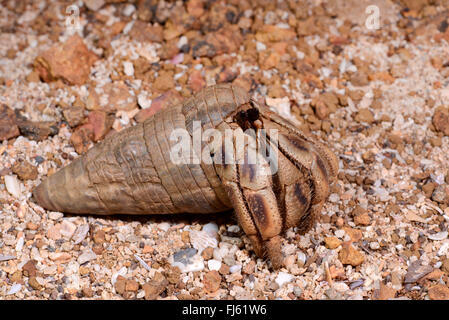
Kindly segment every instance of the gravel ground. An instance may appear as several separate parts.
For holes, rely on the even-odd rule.
[[[159,1],[86,0],[73,2],[40,0],[28,1],[2,0],[0,12],[0,299],[449,299],[449,171],[449,27],[447,0],[307,1]],[[232,82],[245,88],[303,129],[322,138],[340,158],[340,173],[316,226],[302,237],[293,229],[288,230],[283,248],[287,266],[274,272],[267,261],[257,259],[231,212],[206,216],[80,216],[46,211],[34,203],[30,192],[44,178],[67,164],[109,134],[135,124],[204,87],[219,82]]]

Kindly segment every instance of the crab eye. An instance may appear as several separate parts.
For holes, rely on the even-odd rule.
[[[252,122],[258,119],[259,117],[259,110],[255,108],[253,108],[248,110],[247,111],[247,117],[250,122]]]

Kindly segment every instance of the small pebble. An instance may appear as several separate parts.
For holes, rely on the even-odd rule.
[[[360,280],[356,280],[350,283],[349,287],[352,291],[353,290],[363,285],[364,284],[364,280],[362,279],[358,279]]]
[[[49,212],[49,216],[48,214],[49,219],[54,220],[58,220],[62,218],[63,217],[63,213],[59,212]]]
[[[447,238],[448,236],[448,231],[442,231],[444,232],[439,232],[434,234],[430,234],[427,236],[430,240],[437,241],[441,241]]]
[[[209,223],[205,225],[204,225],[202,229],[202,231],[203,231],[214,237],[215,237],[219,230],[217,224],[213,223]]]
[[[13,295],[20,291],[20,290],[22,286],[21,284],[13,284],[7,294],[9,295]]]
[[[230,272],[233,273],[240,272],[242,268],[242,266],[240,265],[234,265],[230,267]]]
[[[89,250],[80,255],[77,260],[80,265],[95,259],[97,258],[97,256],[93,251]]]
[[[166,232],[167,232],[170,227],[170,224],[166,222],[164,222],[159,224],[158,223],[158,228],[163,231]]]
[[[196,254],[197,250],[190,248],[189,249],[183,250],[176,253],[172,258],[173,260],[171,264],[174,267],[179,267],[181,272],[192,272],[201,271],[205,269],[204,260],[199,254]]]
[[[83,224],[78,226],[74,234],[73,235],[72,239],[74,242],[74,244],[78,244],[82,242],[85,238],[87,235],[89,231],[89,225],[87,224]]]
[[[21,188],[19,180],[14,176],[6,175],[8,176],[4,176],[5,184],[7,190],[10,194],[16,198],[19,198],[21,194]]]
[[[288,273],[283,272],[279,272],[278,276],[276,277],[275,281],[281,288],[283,285],[284,284],[290,282],[294,279],[293,275],[292,275]]]
[[[216,271],[220,270],[222,263],[220,261],[213,259],[212,259],[207,262],[208,264],[209,271],[210,270],[216,270]]]
[[[215,248],[218,246],[218,242],[216,238],[212,236],[207,232],[203,231],[191,230],[190,233],[190,241],[193,247],[198,250],[200,254],[204,249],[208,247]]]

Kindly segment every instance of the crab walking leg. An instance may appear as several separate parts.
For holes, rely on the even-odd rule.
[[[282,154],[295,164],[302,173],[310,177],[310,179],[313,189],[314,195],[312,199],[313,204],[319,203],[325,200],[329,193],[329,184],[334,177],[329,174],[333,171],[322,157],[321,153],[317,151],[312,143],[304,139],[302,134],[298,134],[294,131],[288,132],[289,128],[282,127],[270,121],[265,121],[264,124],[268,129],[276,129],[280,131],[278,135],[278,147]],[[270,130],[267,130],[269,136]]]
[[[231,165],[227,164],[223,165],[223,173],[222,180],[225,185],[231,185],[227,188],[230,198],[242,202],[243,205],[239,206],[234,205],[239,221],[253,243],[256,249],[260,254],[264,249],[274,267],[277,268],[283,265],[283,259],[281,249],[282,238],[279,236],[283,230],[283,221],[278,206],[278,202],[272,188],[272,175],[269,163],[258,153],[257,144],[254,137],[244,133],[240,128],[235,128],[233,137],[234,141],[233,158],[235,164]],[[231,153],[226,147],[224,152]],[[237,141],[244,141],[243,145]]]
[[[250,240],[257,256],[264,257],[265,253],[265,249],[257,228],[250,213],[241,188],[239,179],[239,175],[236,163],[233,142],[233,136],[229,134],[232,130],[230,125],[223,123],[218,128],[223,132],[227,131],[228,134],[224,134],[222,138],[223,143],[222,144],[220,153],[214,155],[222,160],[220,161],[215,161],[214,165],[228,195],[230,201],[233,205],[237,219],[243,230]]]
[[[324,159],[323,163],[330,178],[333,180],[336,178],[338,171],[338,160],[334,153],[326,146],[318,141],[306,135],[297,128],[291,122],[275,113],[271,111],[265,106],[262,105],[258,107],[265,118],[266,116],[269,120],[283,128],[284,128],[291,134],[298,136],[302,140],[307,141],[311,145],[311,149],[318,154],[320,158]]]
[[[275,268],[277,268],[283,265],[283,258],[281,248],[282,239],[280,235],[283,231],[283,220],[276,196],[273,190],[272,171],[270,165],[265,158],[259,151],[258,145],[255,137],[244,133],[240,130],[236,130],[235,138],[237,139],[239,135],[244,135],[248,142],[244,148],[237,149],[238,143],[233,143],[236,148],[235,153],[241,188],[249,210],[265,245],[267,254]]]

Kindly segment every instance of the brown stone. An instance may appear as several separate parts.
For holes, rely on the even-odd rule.
[[[78,154],[82,154],[86,152],[88,150],[92,143],[93,137],[94,139],[94,134],[92,125],[88,124],[86,124],[76,128],[76,129],[71,136],[70,141],[73,146],[74,146],[75,150]]]
[[[364,212],[364,213],[356,215],[354,218],[354,221],[356,225],[366,226],[370,224],[370,217],[368,213],[366,212]]]
[[[449,275],[449,258],[447,259],[446,259],[442,262],[442,266],[441,268],[445,273]]]
[[[216,291],[220,288],[221,278],[220,274],[215,270],[206,273],[204,276],[203,282],[205,291],[209,293],[212,293]]]
[[[294,30],[290,29],[281,28],[274,25],[263,25],[263,26],[256,34],[256,40],[262,42],[269,42],[288,41],[292,40],[296,37],[296,33]]]
[[[185,244],[189,244],[190,242],[190,232],[188,231],[183,231],[181,234],[181,239]]]
[[[23,265],[22,270],[23,274],[28,277],[32,277],[36,276],[37,270],[36,265],[36,261],[34,260],[29,260],[28,262]]]
[[[36,82],[34,83],[40,82],[40,78],[38,72],[34,71],[30,72],[26,77],[26,81],[31,82]]]
[[[138,0],[137,3],[137,14],[139,19],[143,21],[150,21],[153,17],[153,12],[152,8],[153,8],[156,2],[155,0]]]
[[[87,286],[82,289],[82,293],[85,297],[89,298],[93,297],[94,293],[91,287],[89,286]]]
[[[378,299],[381,300],[386,300],[395,298],[396,292],[396,290],[388,286],[383,283],[381,283],[380,286]]]
[[[47,236],[49,239],[56,240],[60,239],[61,237],[60,229],[61,225],[59,224],[55,225],[54,225],[48,228],[47,232]]]
[[[324,239],[326,248],[331,249],[335,249],[339,247],[341,244],[343,242],[336,237],[327,237]]]
[[[122,276],[119,275],[117,278],[114,286],[117,293],[121,295],[122,295],[125,293],[126,287],[126,279]]]
[[[109,115],[105,112],[99,110],[96,110],[89,112],[88,119],[88,124],[92,125],[93,133],[93,140],[96,142],[104,138],[106,135],[110,130],[112,126],[114,117]]]
[[[23,278],[22,271],[18,270],[16,270],[13,274],[9,275],[9,278],[11,282],[16,283],[23,283]]]
[[[449,289],[446,285],[440,284],[438,284],[433,286],[428,289],[429,298],[432,300],[449,300]]]
[[[163,41],[163,28],[158,25],[152,25],[148,23],[141,21],[135,21],[133,26],[129,33],[130,37],[138,42],[157,42],[159,43]]]
[[[35,61],[35,67],[41,78],[46,82],[53,81],[57,79],[62,79],[73,85],[82,85],[87,81],[89,76],[91,67],[98,58],[95,54],[89,51],[82,38],[77,35],[73,35],[63,44],[57,44],[37,57]]]
[[[348,234],[351,239],[352,242],[357,242],[361,240],[362,238],[362,231],[357,229],[355,229],[348,227],[343,227],[343,231],[344,230],[346,234]]]
[[[247,264],[245,264],[242,270],[243,273],[249,274],[253,274],[255,271],[256,264],[255,264],[254,260],[250,260]]]
[[[212,247],[208,247],[204,249],[201,254],[204,260],[207,260],[205,261],[212,259],[213,255],[213,253],[214,249]]]
[[[385,71],[380,71],[382,72],[378,72],[371,74],[368,75],[368,79],[372,81],[377,81],[377,80],[385,82],[387,84],[392,84],[395,80],[395,79],[389,72]]]
[[[189,0],[186,5],[188,13],[196,18],[198,18],[202,16],[204,12],[204,1],[202,0]]]
[[[162,274],[158,273],[156,273],[153,279],[143,285],[143,288],[145,292],[145,299],[148,300],[154,300],[158,298],[161,293],[165,290],[169,282],[168,281]]]
[[[20,179],[23,180],[33,180],[37,179],[38,173],[37,167],[33,166],[32,164],[25,160],[21,161],[22,160],[17,160],[11,168],[13,173],[17,174]]]
[[[433,271],[426,275],[423,279],[429,280],[433,280],[435,281],[440,279],[444,276],[444,272],[438,269],[434,269]]]
[[[422,186],[422,190],[426,196],[426,197],[430,198],[431,197],[433,192],[438,185],[437,183],[433,182],[428,182]]]
[[[442,132],[444,135],[449,136],[449,108],[441,106],[435,110],[434,115],[432,119],[432,122],[437,132]]]
[[[447,185],[438,185],[434,190],[432,194],[432,200],[442,204],[449,204],[449,186]]]
[[[338,257],[341,263],[344,264],[348,264],[353,266],[357,266],[363,263],[364,259],[364,254],[359,251],[353,247],[350,243],[343,243],[342,248],[339,253]]]
[[[81,123],[83,121],[84,117],[84,108],[79,106],[73,106],[63,110],[63,115],[70,127],[75,127]]]
[[[429,1],[427,0],[400,0],[401,3],[406,7],[411,10],[418,12],[426,6],[427,6]]]
[[[16,137],[20,134],[19,129],[19,128],[16,123],[16,117],[14,111],[11,109],[6,105],[0,105],[0,141],[1,141]]]
[[[93,236],[93,239],[96,244],[103,244],[105,241],[105,231],[103,230],[99,230],[95,232]]]
[[[239,28],[232,27],[228,28],[224,28],[216,32],[208,33],[205,38],[205,41],[208,45],[213,47],[213,51],[212,55],[208,55],[210,57],[223,54],[227,54],[235,52],[238,52],[240,46],[243,40],[243,38],[240,33],[238,29]]]
[[[126,285],[125,290],[131,292],[137,292],[139,288],[139,283],[137,281],[130,279],[126,281]]]
[[[206,82],[202,74],[201,70],[196,70],[195,68],[190,74],[188,80],[188,86],[194,91],[192,92],[197,92],[199,91],[206,86]]]
[[[34,290],[38,290],[38,291],[42,289],[42,285],[37,281],[36,276],[35,278],[34,276],[29,278],[28,283]]]
[[[355,86],[359,86],[359,87],[368,85],[369,84],[369,80],[367,74],[363,72],[357,72],[353,74],[350,79],[351,83]]]
[[[359,110],[354,119],[358,122],[363,122],[370,123],[374,122],[374,116],[372,112],[369,109],[365,108],[360,110]]]
[[[223,262],[219,270],[219,273],[223,275],[228,275],[230,272],[230,267],[224,263]]]
[[[165,71],[161,71],[158,76],[155,80],[153,84],[153,87],[156,91],[161,92],[165,92],[169,90],[174,88],[175,84],[173,77],[173,73]]]
[[[165,273],[166,278],[170,284],[178,284],[180,281],[181,273],[179,267],[172,267]]]
[[[315,113],[317,117],[321,120],[322,120],[328,117],[328,115],[336,111],[337,110],[339,101],[337,95],[331,92],[327,92],[325,93],[320,95],[312,100],[311,105],[315,110]]]
[[[49,136],[57,134],[59,130],[57,125],[55,122],[43,121],[42,122],[30,121],[24,118],[17,118],[17,125],[18,123],[20,134],[32,140],[39,141],[43,141]]]

